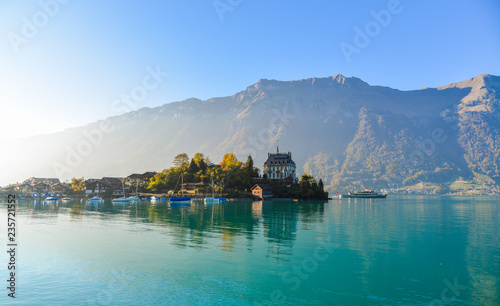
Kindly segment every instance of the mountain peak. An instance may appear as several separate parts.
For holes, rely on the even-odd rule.
[[[500,77],[488,74],[482,74],[463,81],[449,84],[444,86],[438,87],[438,89],[457,88],[472,88],[472,90],[477,90],[483,88],[490,89],[500,88]]]
[[[345,83],[346,79],[346,77],[345,76],[341,74],[338,74],[334,76],[333,75],[332,80],[333,80],[341,84]]]

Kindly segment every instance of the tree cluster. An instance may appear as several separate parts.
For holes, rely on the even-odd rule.
[[[219,194],[223,192],[232,195],[244,193],[249,193],[252,186],[252,178],[259,177],[259,170],[253,166],[253,159],[249,155],[245,164],[237,159],[234,153],[225,154],[221,162],[217,165],[212,164],[209,158],[202,153],[196,153],[192,159],[185,153],[181,153],[174,158],[173,163],[174,166],[164,170],[153,177],[149,183],[148,190],[155,193],[165,193],[172,190],[177,193],[181,188],[181,176],[182,174],[184,183],[196,183],[203,182],[207,188],[198,190],[199,193],[212,193],[212,180],[215,193]]]

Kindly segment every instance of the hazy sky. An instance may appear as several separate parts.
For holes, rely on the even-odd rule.
[[[293,80],[314,77],[325,77],[341,73],[347,76],[356,76],[373,85],[383,85],[404,90],[440,86],[485,73],[500,75],[500,2],[496,0],[472,1],[426,1],[422,0],[380,1],[326,1],[235,0],[93,1],[69,0],[15,1],[0,0],[0,115],[0,140],[58,131],[146,106],[151,107],[192,97],[203,99],[234,94],[261,79]]]

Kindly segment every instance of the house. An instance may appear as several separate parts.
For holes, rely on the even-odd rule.
[[[105,181],[103,181],[100,179],[87,179],[85,182],[85,189],[86,189],[85,193],[88,194],[103,194],[107,192],[110,192],[110,190],[113,190],[110,184]]]
[[[65,191],[69,188],[69,185],[64,183],[56,183],[51,186],[51,189],[56,192],[61,193]]]
[[[141,181],[143,180],[143,176],[144,175],[135,173],[130,175],[127,178],[128,180],[136,182],[137,181]]]
[[[273,187],[268,184],[256,184],[251,188],[252,192],[252,195],[257,198],[262,199],[269,198],[273,197]]]
[[[20,186],[25,184],[20,183],[22,184],[16,183],[18,184],[10,184],[1,188],[2,191],[9,192],[19,191],[20,190]]]
[[[50,187],[48,184],[43,183],[39,182],[41,183],[37,183],[32,186],[33,188],[33,192],[39,194],[46,194]]]
[[[184,183],[182,186],[182,190],[184,193],[191,194],[191,195],[196,194],[199,189],[201,189],[205,188],[205,184],[202,182],[198,182],[200,183]]]
[[[264,164],[263,170],[263,174],[267,177],[268,180],[275,180],[279,179],[283,180],[287,178],[294,184],[297,182],[296,173],[296,165],[292,158],[291,152],[285,153],[279,153],[279,147],[277,147],[277,153],[268,153],[268,158]]]
[[[43,183],[49,185],[59,184],[61,183],[59,179],[57,178],[42,178],[30,177],[23,182],[26,183],[32,186],[33,186],[39,183]]]
[[[110,185],[111,187],[116,188],[122,188],[122,179],[113,177],[104,177],[100,180]]]
[[[149,183],[151,178],[155,176],[158,173],[154,172],[146,172],[142,174],[140,174],[136,173],[132,174],[127,177],[128,180],[136,182],[140,182]]]
[[[149,171],[151,172],[146,172],[142,174],[142,180],[145,182],[150,182],[150,179],[154,177],[157,173],[158,172],[153,172]]]

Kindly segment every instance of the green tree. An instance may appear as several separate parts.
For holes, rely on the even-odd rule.
[[[205,173],[207,170],[207,165],[203,159],[201,159],[198,164],[198,168]]]
[[[245,170],[251,175],[253,175],[254,169],[254,163],[252,158],[251,155],[249,155],[245,164]]]
[[[319,190],[322,192],[324,192],[324,184],[321,178],[318,183]]]
[[[301,195],[303,198],[307,198],[311,197],[312,190],[311,189],[311,182],[313,179],[313,177],[307,174],[303,174],[299,183],[299,184],[301,191]]]
[[[188,171],[189,174],[194,174],[198,172],[199,170],[199,168],[194,159],[195,158],[191,159],[191,161],[187,171]]]
[[[203,153],[196,153],[193,158],[199,169],[203,171],[204,172],[206,172],[207,168],[207,163],[205,157]]]

